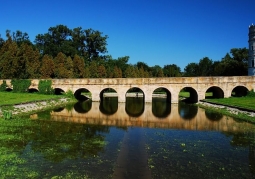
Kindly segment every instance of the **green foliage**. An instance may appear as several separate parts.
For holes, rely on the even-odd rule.
[[[70,90],[69,90],[65,93],[65,97],[66,96],[69,98],[74,98],[74,95],[72,91]]]
[[[54,89],[52,87],[52,81],[50,80],[40,80],[38,85],[39,93],[44,94],[52,94],[54,93]]]
[[[12,82],[11,83],[13,87],[13,92],[18,92],[22,93],[27,92],[28,89],[31,84],[31,80],[23,79],[18,79],[20,80],[16,79],[14,79],[10,81]]]
[[[0,91],[6,91],[7,85],[5,80],[3,80],[3,82],[0,86]]]
[[[9,120],[12,119],[12,111],[6,110],[4,110],[3,113],[3,117],[5,120]]]
[[[255,93],[253,89],[247,93],[247,97],[255,97]]]

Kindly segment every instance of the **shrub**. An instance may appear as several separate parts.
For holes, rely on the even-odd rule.
[[[28,89],[31,84],[31,80],[23,79],[18,79],[20,80],[16,79],[14,79],[10,81],[12,82],[11,83],[13,87],[13,92],[18,92],[22,93],[27,92]]]
[[[52,81],[50,80],[40,80],[38,85],[39,93],[44,94],[52,94],[54,93],[54,89],[52,87]]]
[[[253,89],[252,90],[248,92],[247,97],[255,97],[255,93]]]
[[[70,90],[68,90],[65,94],[66,96],[70,98],[74,98],[74,95],[72,91]]]
[[[3,80],[3,82],[0,86],[0,91],[6,91],[7,85],[5,80]]]
[[[10,111],[4,110],[3,113],[3,118],[6,120],[8,120],[12,118],[12,112]]]

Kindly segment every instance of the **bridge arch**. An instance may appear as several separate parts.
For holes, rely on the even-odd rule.
[[[66,92],[62,89],[60,88],[54,88],[54,94],[59,95],[60,95]]]
[[[196,90],[192,87],[184,87],[184,89],[183,87],[179,93],[182,91],[189,92],[189,96],[186,96],[185,99],[181,100],[188,103],[197,103],[198,101],[198,94]]]
[[[77,89],[74,93],[75,98],[80,101],[83,101],[88,99],[92,99],[92,97],[91,93],[88,89],[84,88],[81,88]]]
[[[224,98],[224,92],[220,87],[216,86],[211,86],[213,87],[209,87],[206,91],[206,93],[212,93],[208,95],[205,95],[205,98]]]
[[[28,91],[28,93],[32,93],[39,92],[39,90],[35,88],[29,88]]]
[[[144,111],[145,107],[144,101],[145,97],[143,90],[137,87],[132,87],[134,88],[130,88],[126,93],[126,97],[125,110],[128,115],[132,117],[138,117],[142,115]]]
[[[246,96],[247,95],[249,90],[244,86],[237,86],[235,87],[234,87],[231,93],[231,96],[239,97]]]
[[[100,101],[103,100],[104,97],[113,97],[118,98],[118,94],[116,90],[112,88],[105,88],[102,90],[101,91],[99,95],[100,97]]]
[[[152,97],[152,102],[154,98],[165,98],[167,102],[171,102],[171,93],[167,88],[163,87],[158,87],[160,88],[156,88],[153,92]]]
[[[106,88],[102,90],[99,95],[100,97],[100,103],[99,108],[102,113],[106,115],[112,115],[117,112],[118,108],[118,94],[116,90],[112,88]]]

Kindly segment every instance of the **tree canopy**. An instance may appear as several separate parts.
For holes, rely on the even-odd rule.
[[[156,65],[151,67],[144,62],[139,61],[135,64],[129,64],[129,56],[120,57],[113,59],[111,55],[107,54],[107,42],[108,36],[97,30],[90,29],[85,29],[78,27],[71,29],[64,25],[58,25],[54,27],[50,27],[46,33],[36,35],[34,42],[31,42],[27,33],[19,30],[12,32],[6,29],[6,40],[0,35],[0,78],[7,79],[51,78],[128,78],[167,77],[176,77],[185,76],[189,77],[196,76],[234,76],[247,75],[248,59],[248,49],[244,48],[232,48],[220,61],[214,61],[207,57],[202,58],[198,63],[193,62],[188,64],[183,71],[175,64],[168,62],[163,67]]]

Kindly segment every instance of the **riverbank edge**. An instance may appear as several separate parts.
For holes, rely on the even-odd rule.
[[[37,101],[30,102],[11,105],[0,106],[0,118],[3,117],[3,111],[9,111],[11,112],[13,116],[23,116],[32,114],[43,110],[43,111],[52,109],[57,108],[64,107],[65,105],[77,102],[77,100],[71,98],[63,97],[65,98],[53,99]]]
[[[213,112],[217,112],[228,116],[231,117],[255,124],[255,111],[252,111],[248,109],[243,108],[239,108],[228,106],[230,105],[225,105],[214,103],[208,102],[202,100],[195,104],[198,106],[202,108]]]

